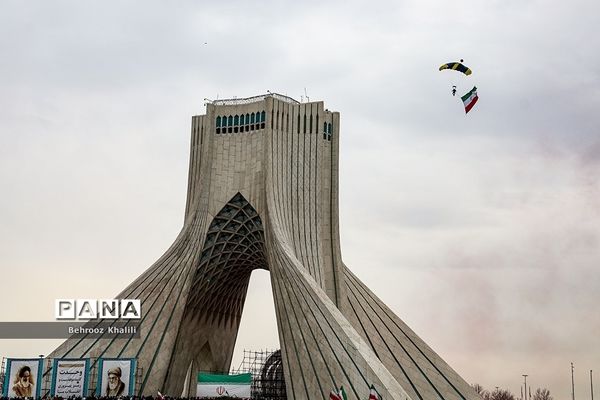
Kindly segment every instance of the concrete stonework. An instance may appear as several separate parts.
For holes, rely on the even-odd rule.
[[[142,299],[141,339],[68,339],[49,357],[136,357],[141,371],[140,394],[154,395],[158,392],[178,397],[200,370],[229,371],[250,275],[253,269],[262,268],[270,271],[288,399],[327,399],[330,389],[343,385],[350,399],[368,399],[369,385],[374,384],[384,399],[480,399],[471,387],[364,285],[342,262],[338,226],[338,163],[340,122],[339,113],[324,109],[323,102],[300,103],[280,95],[270,94],[253,98],[208,103],[205,115],[192,117],[189,177],[184,226],[175,241],[162,257],[116,297]],[[217,127],[217,120],[233,118],[233,126]],[[259,120],[264,110],[265,121]]]

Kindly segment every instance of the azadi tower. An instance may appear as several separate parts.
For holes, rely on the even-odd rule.
[[[270,271],[288,399],[325,399],[332,389],[343,385],[350,399],[367,399],[373,383],[385,400],[480,399],[469,385],[350,271],[341,258],[338,219],[338,178],[340,114],[325,109],[323,102],[300,103],[282,95],[269,94],[245,99],[220,100],[207,103],[206,114],[192,117],[189,174],[184,226],[175,241],[161,258],[116,297],[142,300],[141,339],[69,338],[48,357],[136,358],[141,372],[137,394],[156,395],[157,391],[174,396],[180,395],[199,371],[229,371],[251,272],[256,268]]]

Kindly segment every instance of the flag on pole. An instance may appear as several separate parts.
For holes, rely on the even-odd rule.
[[[341,399],[342,400],[347,400],[348,398],[346,393],[343,387],[344,386],[341,386],[339,391],[339,395]]]
[[[464,104],[465,109],[465,113],[468,113],[472,108],[474,106],[478,99],[477,88],[473,86],[473,89],[461,97],[462,100]]]
[[[329,399],[332,400],[348,400],[348,397],[342,385],[339,390],[334,390],[330,392],[330,396]]]
[[[381,399],[378,392],[376,390],[374,386],[375,385],[371,385],[370,389],[370,393],[369,398],[368,400],[381,400]]]

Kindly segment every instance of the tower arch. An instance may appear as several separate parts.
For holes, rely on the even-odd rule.
[[[331,389],[344,386],[350,400],[366,399],[373,384],[385,399],[410,400],[434,399],[449,400],[475,400],[479,397],[468,384],[350,271],[342,261],[339,230],[338,174],[339,168],[339,113],[326,110],[323,102],[300,103],[286,96],[271,93],[250,98],[217,100],[207,104],[206,114],[193,116],[187,200],[183,228],[173,243],[159,259],[116,297],[141,300],[140,338],[81,337],[68,339],[48,357],[92,357],[95,363],[98,357],[136,358],[141,372],[136,395],[155,395],[157,391],[177,397],[196,375],[195,367],[227,373],[230,366],[251,271],[266,268],[270,273],[282,358],[278,366],[285,376],[287,399],[316,399],[326,397]],[[233,125],[243,122],[236,117],[245,114],[243,133],[233,135]],[[265,120],[276,115],[281,124]],[[313,115],[316,122],[314,131],[311,126]]]

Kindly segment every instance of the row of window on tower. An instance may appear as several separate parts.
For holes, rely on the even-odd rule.
[[[216,118],[216,133],[219,134],[245,132],[257,130],[265,128],[266,115],[265,111],[240,115],[218,116]],[[332,137],[332,123],[323,122],[323,139],[326,140],[331,141]],[[300,124],[300,117],[298,114],[298,124]],[[312,115],[311,117],[311,132],[312,130]],[[305,117],[305,128],[306,126],[306,115]]]
[[[265,128],[266,114],[264,110],[263,112],[249,113],[240,115],[218,116],[216,118],[216,132],[217,134],[245,132],[257,130]]]

